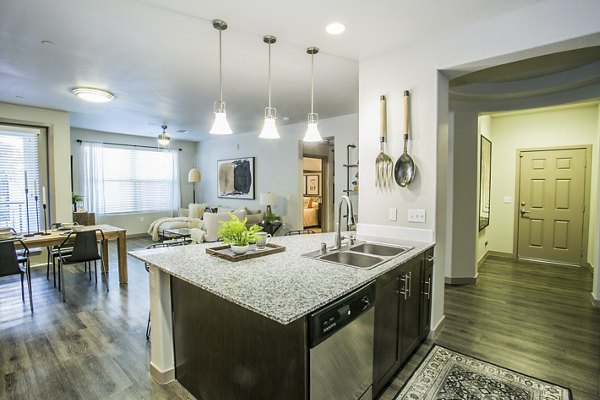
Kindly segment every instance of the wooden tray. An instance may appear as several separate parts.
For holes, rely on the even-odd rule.
[[[285,247],[278,245],[268,243],[265,250],[257,250],[256,245],[252,244],[249,249],[245,254],[239,255],[235,254],[230,248],[229,244],[210,248],[206,248],[206,253],[234,262],[251,259],[268,255],[285,251]]]

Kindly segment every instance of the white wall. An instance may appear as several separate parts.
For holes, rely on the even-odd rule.
[[[200,200],[196,202],[208,203],[214,206],[235,207],[245,206],[249,209],[265,209],[259,203],[260,193],[269,191],[279,196],[279,203],[272,206],[273,212],[282,217],[284,224],[282,232],[289,230],[302,229],[302,196],[303,192],[302,171],[302,147],[301,142],[307,126],[303,123],[283,126],[279,126],[280,140],[264,140],[258,138],[258,132],[223,136],[201,142],[198,146],[196,160],[202,175],[202,181],[199,185]],[[217,160],[240,158],[255,157],[255,200],[225,199],[217,198]],[[336,177],[346,177],[341,165],[344,161],[338,156],[345,153],[346,144],[358,142],[358,115],[353,114],[345,116],[321,119],[318,124],[322,137],[335,137]],[[342,186],[336,182],[335,199],[340,198]]]
[[[516,199],[516,170],[518,149],[543,148],[576,145],[594,145],[598,140],[598,104],[586,105],[555,109],[541,109],[523,113],[513,113],[492,115],[489,130],[493,135],[491,219],[487,237],[489,241],[488,249],[499,252],[513,254]],[[590,165],[591,171],[591,187],[586,190],[588,194],[592,193],[594,197],[592,204],[596,204],[596,199],[598,176],[598,160],[594,156]],[[589,235],[588,257],[587,261],[592,263],[593,245],[598,239],[595,235],[594,223],[590,223]],[[596,207],[590,207],[590,222],[596,221],[597,216]],[[503,203],[504,196],[512,197],[511,203]]]
[[[419,237],[424,231],[435,231],[439,259],[436,260],[432,327],[436,327],[443,317],[443,282],[446,271],[461,267],[460,276],[476,277],[476,191],[463,192],[448,185],[448,169],[458,167],[464,160],[476,171],[476,144],[472,153],[463,160],[462,153],[457,157],[450,152],[457,151],[457,146],[450,142],[465,133],[448,126],[449,115],[446,101],[438,97],[447,94],[447,82],[439,78],[438,70],[451,70],[460,66],[469,66],[476,69],[577,47],[596,45],[600,42],[600,28],[597,17],[600,4],[594,0],[573,2],[566,0],[549,0],[518,11],[506,14],[449,32],[376,56],[361,60],[359,76],[359,101],[360,129],[359,133],[361,189],[359,193],[360,216],[359,233],[364,224],[367,229]],[[412,139],[409,150],[417,165],[418,173],[416,180],[407,188],[397,188],[387,193],[379,192],[374,185],[374,162],[379,150],[377,137],[379,96],[386,93],[388,100],[388,116],[389,152],[395,159],[401,154],[402,90],[411,90],[411,117]],[[409,208],[425,209],[427,213],[427,223],[417,225],[408,222],[406,215]],[[466,205],[460,201],[467,199],[468,212],[462,220],[446,214]],[[466,246],[467,265],[455,265],[455,256]],[[398,208],[398,221],[387,221],[388,208]],[[435,197],[443,196],[442,200],[453,202],[454,206],[449,212]],[[476,113],[470,134],[476,143],[477,133]],[[448,153],[441,158],[439,153],[448,148]],[[456,224],[462,224],[464,229],[455,229]],[[455,122],[462,117],[453,115]],[[453,179],[457,178],[457,172],[453,171]]]
[[[4,122],[23,125],[46,127],[48,131],[48,150],[49,154],[48,158],[50,181],[48,196],[54,220],[71,220],[72,216],[70,177],[70,163],[69,159],[70,147],[69,115],[65,112],[53,110],[4,103],[0,103],[0,122]]]
[[[158,144],[155,138],[135,136],[73,128],[70,135],[71,141],[71,152],[73,159],[74,191],[81,194],[79,168],[81,157],[80,146],[77,140],[150,146],[154,147]],[[165,216],[172,216],[172,212],[161,212],[159,213],[133,213],[114,215],[96,215],[96,223],[117,226],[126,229],[128,235],[146,233],[152,221]],[[194,165],[197,142],[171,140],[171,149],[182,149],[179,153],[179,163],[181,198],[181,206],[185,207],[192,202],[192,184],[187,182],[187,173]],[[69,215],[69,221],[73,218]],[[67,176],[71,172],[67,171]]]

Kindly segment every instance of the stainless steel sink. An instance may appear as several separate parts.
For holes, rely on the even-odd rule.
[[[371,269],[387,261],[412,249],[412,247],[401,246],[370,242],[362,242],[353,246],[331,251],[323,254],[318,251],[308,252],[302,256],[314,259],[362,269]]]
[[[404,247],[384,244],[366,242],[349,248],[350,251],[369,254],[388,257],[395,256],[399,255],[405,252],[410,250],[411,248]]]
[[[352,266],[360,268],[370,268],[385,260],[382,258],[364,254],[347,251],[340,251],[327,254],[319,257],[320,260],[334,262],[338,263]]]

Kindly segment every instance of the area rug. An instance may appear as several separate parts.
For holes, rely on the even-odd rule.
[[[398,394],[395,400],[473,400],[477,399],[486,400],[572,400],[570,389],[566,388],[524,375],[439,346],[435,344],[430,351]]]

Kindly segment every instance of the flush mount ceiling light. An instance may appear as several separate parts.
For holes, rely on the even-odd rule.
[[[268,35],[263,37],[263,41],[268,44],[268,107],[265,108],[265,112],[264,125],[259,137],[265,139],[276,139],[280,138],[275,122],[276,118],[276,108],[271,107],[271,45],[276,42],[276,37]]]
[[[307,130],[305,135],[303,139],[304,142],[319,142],[323,140],[319,132],[318,127],[318,114],[313,112],[314,98],[314,54],[317,54],[319,50],[316,46],[307,48],[307,52],[311,57],[311,111],[308,115],[308,119]]]
[[[167,127],[166,125],[162,125],[161,127],[163,130],[162,134],[158,135],[158,143],[159,147],[166,147],[170,145],[170,137],[166,132]]]
[[[221,35],[223,30],[227,29],[227,22],[217,19],[213,21],[213,27],[219,31],[219,77],[220,99],[215,105],[214,109],[215,119],[212,127],[209,133],[221,135],[226,134],[231,134],[233,133],[227,121],[226,116],[225,102],[223,102],[222,85],[222,50]]]
[[[326,28],[327,33],[334,35],[336,35],[340,34],[344,32],[346,28],[345,25],[335,22],[334,23],[330,23]]]
[[[111,92],[99,89],[91,88],[80,87],[72,88],[72,93],[78,97],[87,101],[94,102],[108,102],[114,99],[114,95]]]

